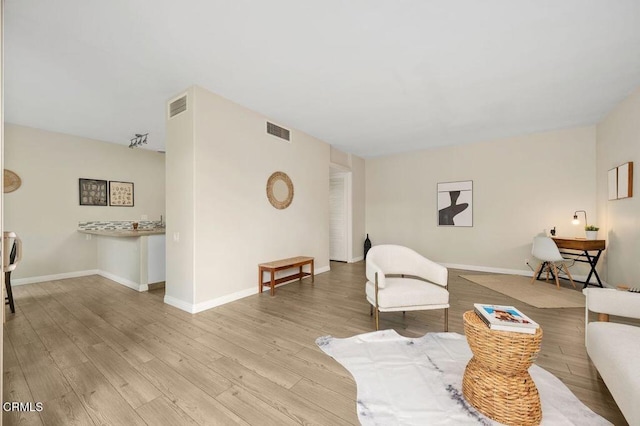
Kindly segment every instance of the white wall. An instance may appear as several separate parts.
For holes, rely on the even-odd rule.
[[[193,259],[177,271],[168,263],[167,288],[190,285],[186,268],[193,268],[193,299],[165,300],[187,310],[202,310],[257,291],[257,263],[300,255],[314,256],[317,271],[327,270],[329,266],[329,145],[301,132],[291,129],[291,144],[266,133],[266,117],[198,87],[189,90],[193,107],[193,138],[172,129],[174,118],[168,121],[169,138],[167,152],[167,182],[190,167],[193,171],[193,200],[178,202],[182,189],[190,192],[191,188],[167,188],[168,219],[168,254],[188,251],[187,244],[171,242],[172,232],[179,232],[189,240],[193,238]],[[287,172],[294,185],[294,200],[286,210],[276,210],[268,201],[266,194],[266,180],[275,171]],[[187,215],[193,213],[193,228],[189,227]],[[193,149],[193,159],[181,152]],[[174,162],[174,155],[180,155],[181,163]],[[184,291],[171,289],[171,294],[176,295]],[[186,218],[174,223],[178,215]],[[183,253],[181,258],[189,258]]]
[[[614,109],[597,127],[597,180],[598,216],[602,225],[598,235],[607,238],[608,247],[605,253],[606,280],[611,285],[625,284],[637,287],[640,280],[640,204],[640,189],[638,176],[640,169],[640,89],[638,89]],[[612,168],[632,160],[635,167],[633,181],[634,193],[632,198],[612,201],[608,201],[607,182],[607,171]]]
[[[167,121],[166,158],[166,209],[167,215],[166,230],[166,253],[167,259],[166,268],[165,301],[188,311],[194,303],[194,192],[194,125],[193,104],[194,92],[192,87],[178,97],[187,95],[187,110]]]
[[[78,222],[94,220],[135,220],[146,214],[152,220],[158,220],[164,213],[164,155],[151,151],[139,149],[130,149],[124,146],[9,124],[5,124],[5,167],[17,173],[22,180],[22,186],[15,192],[4,194],[4,221],[5,229],[14,231],[22,237],[24,249],[23,260],[11,278],[40,277],[97,269],[97,248],[95,238],[88,241],[85,234],[77,233]],[[88,178],[134,182],[135,207],[79,206],[78,178]]]
[[[529,135],[515,138],[443,148],[366,160],[366,227],[373,244],[392,243],[410,246],[435,261],[455,265],[490,268],[507,271],[529,271],[523,260],[531,258],[531,244],[533,236],[555,226],[559,236],[584,236],[583,227],[570,225],[574,210],[587,210],[590,222],[595,223],[597,219],[595,207],[595,126]],[[473,227],[465,228],[437,227],[436,187],[438,182],[462,181],[473,180]],[[584,269],[578,266],[573,270],[580,274]]]

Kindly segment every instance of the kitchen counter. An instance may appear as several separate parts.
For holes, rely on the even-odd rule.
[[[135,229],[112,229],[90,230],[78,229],[80,233],[87,234],[87,239],[91,239],[95,235],[97,247],[97,265],[101,275],[123,285],[138,291],[148,291],[148,285],[165,281],[166,262],[165,257],[165,229],[161,228]]]
[[[135,237],[151,235],[165,235],[165,228],[153,228],[151,229],[140,229],[136,230],[130,229],[97,230],[77,230],[79,232],[87,234],[103,236],[120,237]]]

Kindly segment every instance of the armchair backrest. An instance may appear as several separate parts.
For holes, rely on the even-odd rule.
[[[367,279],[373,282],[375,279],[375,273],[379,268],[385,275],[392,274],[400,274],[416,276],[438,285],[446,286],[448,279],[448,272],[447,268],[424,257],[410,248],[397,245],[378,245],[371,248],[367,255]]]

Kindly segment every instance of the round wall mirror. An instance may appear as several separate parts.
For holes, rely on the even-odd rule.
[[[293,198],[294,192],[292,181],[286,173],[278,171],[270,176],[267,182],[266,191],[269,202],[277,209],[286,209],[291,203]]]
[[[21,178],[14,172],[8,169],[4,169],[4,193],[10,193],[18,189],[21,185]]]

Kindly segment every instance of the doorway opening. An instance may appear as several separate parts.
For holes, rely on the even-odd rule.
[[[330,191],[329,195],[330,211],[330,246],[329,257],[331,261],[350,262],[352,258],[352,181],[352,175],[351,171],[347,171],[332,167],[330,173]]]

